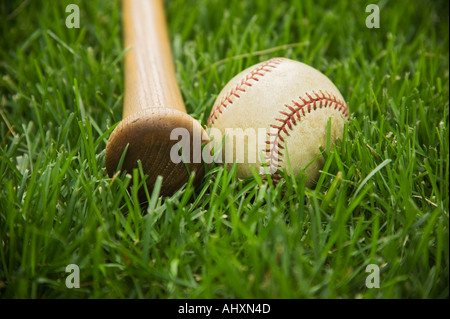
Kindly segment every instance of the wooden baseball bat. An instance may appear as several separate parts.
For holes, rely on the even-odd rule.
[[[148,177],[146,181],[150,194],[158,175],[163,176],[161,195],[170,196],[188,181],[190,173],[195,172],[194,183],[198,183],[204,175],[204,167],[202,162],[194,164],[194,155],[191,147],[189,157],[189,163],[180,162],[176,163],[172,160],[171,153],[172,148],[180,140],[171,140],[170,135],[173,129],[180,128],[186,129],[189,133],[191,146],[193,145],[194,135],[207,136],[200,124],[187,114],[179,86],[177,82],[162,0],[123,0],[122,5],[125,48],[130,48],[125,57],[125,86],[123,112],[123,119],[111,134],[106,147],[105,162],[108,174],[111,178],[116,172],[124,150],[128,147],[123,160],[122,170],[131,173],[133,169],[138,167],[138,161],[141,161],[144,172]],[[140,194],[141,200],[145,194],[142,187]]]

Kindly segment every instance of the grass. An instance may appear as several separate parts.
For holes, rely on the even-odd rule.
[[[123,96],[123,54],[119,1],[71,1],[44,3],[40,1],[17,1],[0,3],[0,71],[0,297],[5,298],[449,298],[449,20],[447,1],[380,1],[380,29],[367,29],[365,6],[373,1],[220,1],[165,1],[178,79],[189,113],[205,124],[216,95],[229,79],[246,67],[275,56],[288,57],[314,66],[332,79],[348,103],[351,115],[343,141],[332,151],[325,154],[325,165],[316,189],[304,188],[305,176],[289,177],[275,188],[257,178],[236,180],[235,171],[216,166],[210,169],[197,190],[189,184],[170,198],[161,198],[156,191],[146,204],[138,204],[136,187],[129,190],[127,186],[137,182],[138,172],[112,179],[106,176],[104,161],[105,145],[115,123],[121,120]],[[65,7],[70,3],[80,5],[80,29],[67,29]],[[80,289],[68,289],[65,284],[69,263],[80,267]],[[380,266],[380,288],[366,288],[367,265]]]

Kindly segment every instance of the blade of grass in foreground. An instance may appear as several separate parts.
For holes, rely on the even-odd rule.
[[[384,167],[389,164],[392,160],[391,159],[387,159],[380,164],[372,171],[369,174],[361,183],[355,192],[355,193],[353,196],[355,199],[359,192],[370,179],[371,178],[379,171]]]

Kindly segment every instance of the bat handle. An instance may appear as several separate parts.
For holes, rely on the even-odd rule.
[[[199,122],[187,114],[176,76],[164,14],[162,0],[123,0],[124,44],[129,50],[125,56],[125,94],[122,120],[113,131],[107,143],[105,154],[105,164],[109,176],[113,177],[119,169],[130,173],[139,166],[139,160],[147,178],[146,183],[151,195],[157,176],[164,177],[159,195],[170,196],[188,181],[192,173],[195,172],[194,185],[198,185],[204,175],[204,166],[200,148],[202,141],[208,141],[208,136]],[[182,146],[182,161],[179,160],[177,144],[183,140],[178,133],[183,133],[188,147]],[[138,193],[141,201],[147,199],[143,186]]]
[[[162,0],[123,0],[124,46],[129,50],[125,56],[125,90],[123,116],[125,118],[134,113],[153,107],[160,107],[171,108],[186,112],[181,92],[177,81],[173,59]]]

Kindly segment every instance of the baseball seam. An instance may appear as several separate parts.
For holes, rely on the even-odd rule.
[[[273,129],[267,133],[266,143],[267,147],[265,150],[266,154],[265,158],[268,165],[270,175],[276,173],[280,167],[281,157],[284,156],[285,141],[286,137],[290,136],[290,131],[293,131],[293,127],[297,125],[307,113],[323,108],[333,108],[339,111],[348,119],[349,113],[345,102],[339,99],[334,95],[326,91],[324,93],[321,89],[319,93],[312,91],[312,93],[305,93],[305,97],[300,96],[297,100],[292,100],[292,105],[285,104],[283,109],[278,112],[282,115],[274,120],[281,123],[279,124],[271,124],[269,128]]]
[[[283,61],[283,58],[272,58],[250,72],[233,88],[214,106],[213,111],[210,116],[208,121],[211,126],[218,118],[223,111],[225,109],[232,104],[236,99],[240,98],[240,94],[245,93],[246,91],[246,87],[251,87],[254,85],[250,82],[258,82],[267,72],[271,72],[279,64]]]

